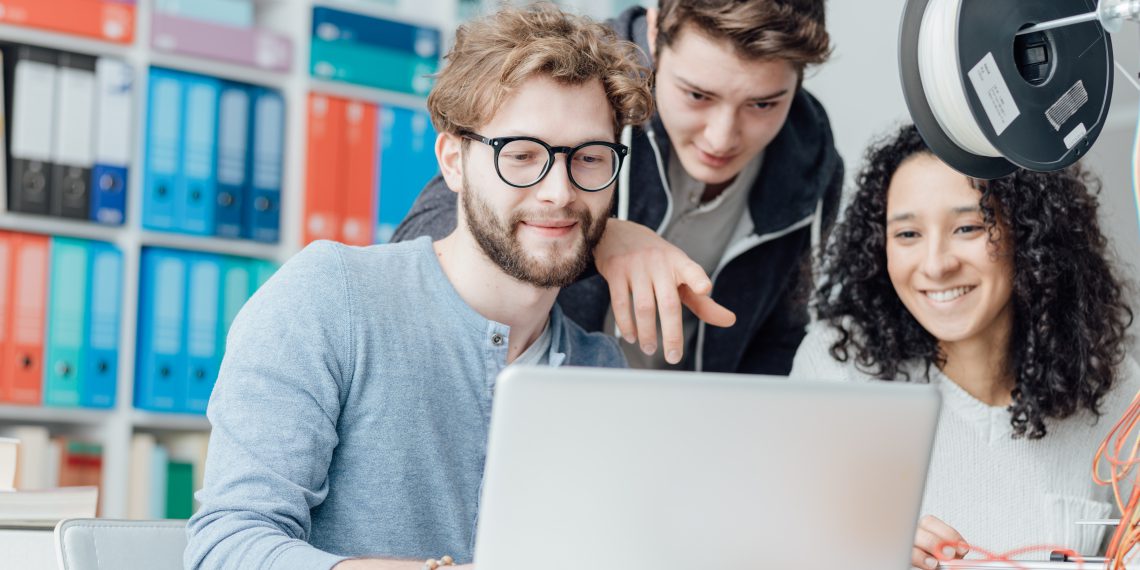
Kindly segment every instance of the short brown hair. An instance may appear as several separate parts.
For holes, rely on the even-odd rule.
[[[579,85],[595,79],[601,82],[612,108],[615,137],[624,126],[644,123],[652,115],[653,103],[649,71],[638,63],[635,45],[618,39],[611,29],[585,17],[567,14],[550,4],[542,3],[520,8],[504,8],[491,15],[463,24],[458,28],[454,45],[446,57],[447,61],[426,101],[436,132],[456,134],[463,130],[474,130],[490,121],[512,89],[533,75],[544,75],[564,84]]]
[[[713,39],[728,39],[740,56],[749,59],[779,59],[789,61],[800,75],[808,65],[823,63],[831,54],[830,39],[825,27],[825,15],[824,0],[660,0],[657,28],[656,50],[671,46],[677,39],[686,24],[690,24]]]

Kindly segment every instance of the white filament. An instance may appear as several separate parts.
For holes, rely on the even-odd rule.
[[[962,0],[931,0],[926,8],[920,28],[918,47],[918,63],[920,77],[928,103],[938,123],[953,142],[963,149],[976,155],[1000,158],[1001,154],[986,138],[970,110],[958,62],[958,26]]]

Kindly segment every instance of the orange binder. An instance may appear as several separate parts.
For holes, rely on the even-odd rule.
[[[103,0],[3,0],[0,21],[24,26],[40,28],[124,44],[133,43],[136,11],[133,4]]]
[[[5,360],[9,363],[10,374],[5,385],[0,386],[0,399],[11,403],[26,404],[40,404],[42,400],[43,349],[48,283],[50,246],[48,237],[28,234],[13,234],[9,240],[12,265],[7,273],[9,277],[9,313],[8,350]]]
[[[339,240],[348,245],[368,245],[373,243],[373,232],[375,227],[377,171],[376,155],[378,140],[378,109],[376,105],[358,101],[348,101],[345,108],[344,144],[340,168],[345,175],[343,220]]]
[[[322,239],[335,240],[340,237],[341,214],[344,210],[344,176],[339,162],[342,150],[347,101],[340,98],[311,93],[309,98],[308,125],[307,165],[303,238],[305,244]]]
[[[13,274],[11,258],[12,238],[13,234],[6,232],[0,232],[0,401],[6,399],[4,394],[5,388],[10,382],[11,370],[8,355],[10,344],[9,336],[11,307],[9,290],[10,290],[9,276]]]

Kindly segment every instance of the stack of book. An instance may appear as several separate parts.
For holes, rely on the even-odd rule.
[[[40,455],[45,449],[37,447],[43,442],[38,433],[32,435],[31,443],[8,437],[0,437],[0,525],[53,526],[60,520],[68,518],[88,518],[96,516],[99,490],[97,483],[91,485],[91,479],[101,477],[101,456],[90,454],[96,450],[92,446],[78,442],[56,442],[48,446],[61,445],[58,468],[60,476],[59,487],[49,488],[40,487],[39,484],[45,482],[47,474],[39,462],[47,458]]]

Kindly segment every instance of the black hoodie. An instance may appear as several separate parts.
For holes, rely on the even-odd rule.
[[[698,332],[685,349],[685,369],[695,370],[787,375],[807,322],[805,267],[813,245],[835,220],[843,179],[843,164],[834,146],[828,117],[819,102],[802,88],[795,95],[784,127],[766,148],[762,169],[749,193],[748,210],[755,227],[752,233],[729,247],[713,277],[713,299],[736,313],[738,322],[728,329],[699,325]],[[629,161],[631,186],[628,219],[658,230],[666,218],[672,198],[660,173],[667,172],[671,145],[660,119],[656,116],[642,128],[633,129]],[[454,231],[457,212],[456,196],[438,176],[429,183],[395,233],[394,242],[426,235],[438,240]],[[565,314],[589,331],[601,331],[610,305],[608,287],[601,277],[594,272],[562,290],[557,300]],[[610,23],[621,37],[635,42],[648,54],[645,8],[633,7]]]

